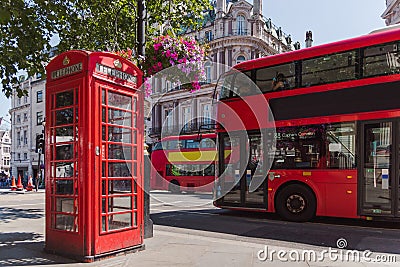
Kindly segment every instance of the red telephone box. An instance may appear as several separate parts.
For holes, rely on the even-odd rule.
[[[75,50],[63,53],[52,60],[47,66],[45,147],[46,199],[46,240],[45,249],[50,252],[81,259],[89,262],[99,257],[128,250],[143,248],[143,143],[144,126],[143,115],[143,93],[139,90],[142,80],[142,72],[132,63],[112,53],[79,51]]]

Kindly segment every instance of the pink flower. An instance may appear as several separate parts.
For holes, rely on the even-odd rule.
[[[177,65],[179,71],[172,77],[168,77],[172,81],[178,83],[186,81],[189,77],[193,82],[189,83],[190,87],[194,90],[200,89],[199,78],[203,77],[204,73],[202,61],[204,57],[204,49],[198,44],[194,38],[184,38],[180,37],[176,38],[165,35],[153,39],[153,44],[148,48],[149,50],[147,54],[148,56],[144,61],[143,67],[145,65],[146,76],[150,76],[155,74],[164,68]]]
[[[153,46],[155,51],[158,51],[159,49],[162,45],[161,43],[155,43]]]
[[[150,96],[152,92],[152,88],[151,84],[149,80],[150,79],[146,77],[144,80],[145,92],[146,97]]]
[[[198,90],[202,89],[201,88],[201,87],[198,81],[194,81],[191,83],[193,90],[190,91],[192,92]]]

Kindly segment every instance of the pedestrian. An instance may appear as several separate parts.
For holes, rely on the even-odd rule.
[[[38,171],[38,172],[35,179],[35,189],[37,193],[38,191],[39,181],[40,177],[39,174],[40,176],[40,171]]]

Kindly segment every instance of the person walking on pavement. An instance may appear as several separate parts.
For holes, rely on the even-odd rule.
[[[38,192],[39,180],[39,172],[38,172],[35,178],[35,188],[36,192]]]

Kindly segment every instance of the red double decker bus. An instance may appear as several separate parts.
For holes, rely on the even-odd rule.
[[[153,190],[168,190],[174,193],[178,193],[182,191],[192,192],[196,191],[211,192],[214,186],[215,170],[215,161],[217,156],[216,147],[216,134],[208,134],[185,135],[165,137],[159,142],[154,145],[151,155],[152,170],[151,174],[150,187]]]
[[[217,104],[218,138],[218,164],[214,205],[223,208],[253,210],[279,213],[285,220],[304,221],[312,219],[315,215],[351,218],[365,218],[396,219],[400,218],[400,72],[400,29],[392,29],[351,39],[252,60],[235,65],[234,69],[222,76],[216,88],[221,92]],[[240,157],[226,157],[227,153]]]

